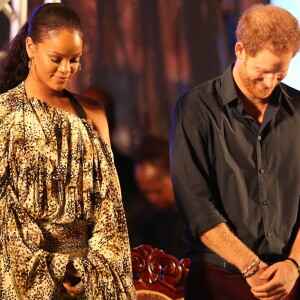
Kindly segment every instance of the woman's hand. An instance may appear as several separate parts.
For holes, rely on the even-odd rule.
[[[79,275],[74,267],[70,262],[67,266],[66,271],[66,273],[63,279],[63,285],[67,294],[72,297],[76,297],[82,295],[84,292],[84,285]]]
[[[83,294],[84,292],[84,285],[82,281],[79,282],[76,286],[72,286],[69,281],[65,281],[64,283],[63,281],[63,285],[68,295],[69,295],[74,298]]]

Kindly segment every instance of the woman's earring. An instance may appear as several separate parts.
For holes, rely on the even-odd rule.
[[[31,69],[32,64],[30,59],[28,62],[28,68]]]
[[[78,72],[79,71],[81,71],[81,64],[79,64]]]

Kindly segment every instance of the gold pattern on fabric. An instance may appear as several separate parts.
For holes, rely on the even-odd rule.
[[[0,96],[0,272],[0,300],[29,299],[62,299],[59,295],[67,264],[71,261],[80,275],[85,287],[85,294],[77,299],[134,299],[135,293],[132,281],[130,249],[118,178],[116,172],[110,147],[101,139],[90,122],[79,118],[73,114],[63,111],[35,98],[26,99],[24,83]]]

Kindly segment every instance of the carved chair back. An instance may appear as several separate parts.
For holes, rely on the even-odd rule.
[[[133,267],[133,282],[137,291],[137,300],[173,300],[184,299],[184,285],[187,274],[189,270],[190,260],[186,258],[179,260],[175,257],[149,245],[142,245],[131,249],[131,255]]]

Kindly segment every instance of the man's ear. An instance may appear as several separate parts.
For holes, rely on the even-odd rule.
[[[31,37],[27,37],[26,40],[26,49],[29,59],[30,59],[34,56],[35,46],[34,42],[32,41]]]
[[[245,50],[244,46],[241,42],[237,42],[235,45],[235,53],[237,58],[239,59],[243,59],[245,56]]]

